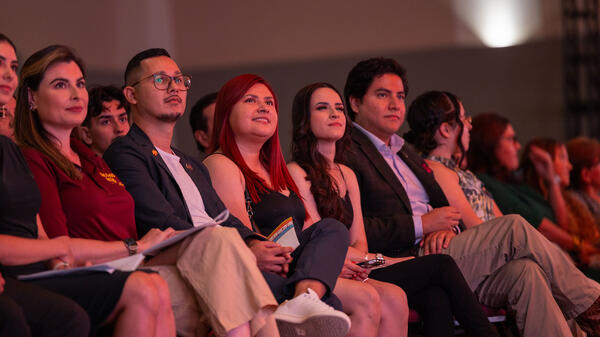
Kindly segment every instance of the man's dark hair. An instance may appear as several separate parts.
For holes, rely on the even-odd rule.
[[[352,120],[355,120],[356,112],[352,110],[350,102],[350,96],[362,100],[362,99],[375,78],[389,73],[398,75],[401,79],[403,84],[405,93],[408,94],[408,84],[406,78],[406,71],[395,59],[379,57],[381,58],[373,58],[359,62],[352,69],[348,75],[344,89],[344,96],[347,113]]]
[[[139,68],[142,61],[146,59],[161,56],[165,56],[170,58],[170,54],[166,50],[162,48],[152,48],[143,51],[137,54],[128,62],[124,75],[124,80],[126,85],[130,85],[133,81],[131,77],[132,73]]]
[[[199,130],[206,132],[208,127],[207,120],[202,111],[208,106],[216,102],[217,96],[217,91],[206,95],[200,98],[193,106],[190,111],[190,125],[192,129],[192,132]],[[196,141],[197,146],[199,150],[203,152],[206,150],[200,143]]]
[[[129,118],[130,114],[129,105],[124,96],[122,90],[114,86],[99,86],[91,89],[89,91],[88,111],[85,119],[82,125],[89,127],[90,125],[91,118],[100,115],[104,109],[103,103],[107,103],[115,100],[119,102],[118,108],[124,108],[126,111]]]

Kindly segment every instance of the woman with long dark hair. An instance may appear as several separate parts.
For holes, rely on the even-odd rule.
[[[334,218],[346,225],[350,233],[350,245],[347,255],[347,260],[338,282],[351,286],[371,270],[358,267],[355,263],[369,260],[379,255],[386,263],[372,271],[367,282],[379,292],[382,305],[381,311],[380,336],[393,334],[398,328],[394,326],[398,317],[397,304],[398,298],[389,297],[390,287],[400,286],[407,293],[409,303],[421,313],[424,323],[424,336],[453,336],[453,319],[455,315],[471,336],[492,336],[497,334],[482,313],[481,308],[453,260],[446,255],[432,255],[413,259],[384,257],[379,254],[369,253],[362,215],[359,186],[353,171],[342,163],[344,154],[348,150],[350,128],[340,94],[332,85],[325,83],[315,83],[305,87],[296,94],[292,108],[293,125],[292,162],[288,166],[303,198],[311,221],[316,221],[322,218]],[[428,301],[435,296],[435,302]],[[345,294],[341,291],[342,302]]]

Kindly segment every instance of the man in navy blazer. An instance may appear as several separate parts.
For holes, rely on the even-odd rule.
[[[349,73],[344,92],[347,112],[353,121],[351,150],[347,154],[347,164],[355,171],[361,190],[361,201],[369,247],[390,255],[423,255],[429,253],[446,253],[454,258],[480,302],[492,307],[507,307],[516,311],[516,322],[522,336],[568,336],[572,335],[564,319],[577,318],[578,322],[595,336],[599,336],[600,285],[584,276],[558,247],[550,242],[519,215],[507,215],[467,229],[460,225],[460,212],[449,206],[446,197],[423,159],[396,134],[404,120],[407,88],[404,68],[393,59],[375,58],[359,62]]]
[[[212,186],[207,167],[171,146],[176,121],[184,114],[187,92],[191,85],[191,78],[182,74],[177,65],[164,49],[149,49],[138,54],[130,61],[125,72],[125,83],[124,94],[131,107],[133,124],[128,134],[115,140],[104,154],[104,159],[123,183],[135,201],[135,215],[139,235],[153,228],[184,230],[211,220],[227,209]],[[265,239],[246,227],[235,216],[230,216],[222,225],[235,228],[240,235],[231,236],[224,227],[211,230],[226,233],[214,239],[223,242],[218,251],[209,252],[205,249],[196,257],[206,265],[212,265],[214,272],[187,281],[198,292],[207,296],[199,299],[201,309],[207,309],[212,321],[224,325],[238,315],[252,315],[250,327],[259,324],[260,312],[256,306],[264,302],[259,293],[264,289],[256,287],[266,283],[279,303],[294,296],[292,280],[274,273],[262,272],[261,282],[245,274],[261,274],[255,260],[278,258],[278,251],[287,247],[259,250],[259,254],[247,247],[246,243],[255,242],[254,247],[262,247]],[[319,336],[343,336],[349,328],[350,320],[345,314],[312,297],[312,293],[302,294],[279,306],[276,313],[278,324],[304,335]],[[222,256],[230,256],[228,249],[250,258],[252,265],[242,264],[241,260],[224,260]],[[214,277],[222,270],[230,270],[232,274],[228,277]],[[258,292],[256,303],[252,303],[252,292]],[[189,271],[181,270],[182,262],[177,264],[181,274],[186,275]],[[339,300],[331,294],[332,304],[339,305]],[[238,298],[230,292],[241,294]]]

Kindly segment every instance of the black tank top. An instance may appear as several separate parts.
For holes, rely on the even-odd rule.
[[[302,230],[305,218],[305,212],[303,204],[301,200],[291,189],[288,197],[279,192],[273,191],[267,194],[260,195],[261,201],[257,203],[252,202],[249,197],[248,193],[246,193],[246,198],[249,203],[249,215],[257,231],[266,236],[268,236],[278,225],[291,216],[293,219],[296,232],[299,236]]]
[[[343,206],[343,211],[342,218],[345,219],[349,219],[349,223],[344,223],[344,224],[349,230],[351,227],[354,214],[352,205],[351,201],[349,197],[349,193],[347,191],[346,194],[344,198],[339,197],[339,199],[341,199]]]

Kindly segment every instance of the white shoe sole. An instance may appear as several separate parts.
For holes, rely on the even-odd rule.
[[[342,337],[346,335],[350,328],[350,322],[345,318],[333,315],[317,315],[300,320],[296,316],[276,315],[276,321],[281,337]]]

